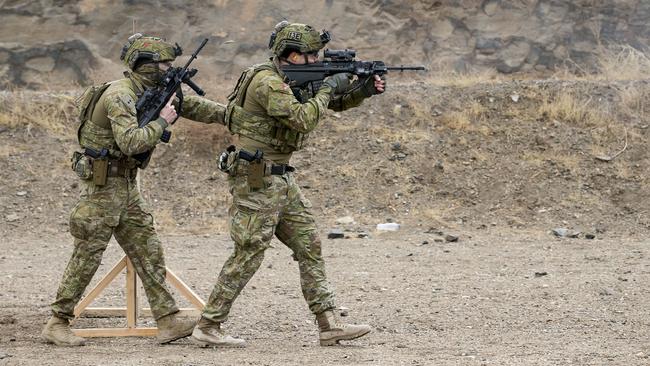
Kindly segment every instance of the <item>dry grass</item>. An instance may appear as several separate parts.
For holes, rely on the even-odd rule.
[[[0,126],[12,128],[20,127],[29,130],[34,127],[38,127],[48,131],[59,133],[69,133],[74,130],[74,121],[76,117],[76,109],[74,106],[74,98],[69,95],[58,93],[43,93],[28,91],[12,91],[0,96],[0,103],[2,107],[0,110]]]
[[[595,69],[590,70],[570,60],[566,60],[565,65],[557,68],[552,78],[562,80],[583,80],[600,81],[629,80],[641,80],[650,78],[650,57],[645,53],[628,45],[615,45],[605,46],[599,45],[595,52]]]
[[[440,68],[438,69],[429,70],[429,76],[426,80],[428,84],[436,86],[448,86],[465,87],[478,84],[495,83],[501,82],[507,78],[500,74],[494,69],[473,70],[469,72],[461,72],[451,71],[447,69]]]
[[[569,90],[564,90],[554,95],[543,93],[540,105],[538,109],[539,115],[547,116],[550,120],[558,120],[563,121],[580,126],[599,126],[607,123],[609,119],[606,112],[593,103],[591,98],[587,98],[579,97],[576,92]]]
[[[600,46],[597,52],[599,72],[594,76],[607,80],[632,80],[647,79],[650,75],[650,58],[644,53],[628,45],[614,46],[608,48]]]
[[[624,86],[619,94],[620,100],[621,110],[629,115],[634,115],[642,120],[646,120],[648,107],[648,103],[650,100],[650,91],[646,86],[632,85]]]
[[[490,128],[484,123],[486,122],[488,109],[478,101],[473,100],[458,111],[453,111],[443,114],[439,120],[441,125],[454,130],[468,132],[479,132],[487,136],[490,132]]]

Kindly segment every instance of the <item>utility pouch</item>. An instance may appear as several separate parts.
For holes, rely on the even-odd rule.
[[[93,183],[97,186],[101,186],[105,185],[107,181],[108,171],[108,162],[109,162],[108,158],[102,158],[98,159],[93,159],[92,170]]]
[[[234,165],[237,158],[237,154],[235,152],[236,149],[234,145],[230,145],[226,151],[222,152],[219,156],[217,160],[218,169],[230,175],[234,175]]]
[[[265,165],[264,161],[260,160],[256,160],[249,163],[248,172],[248,184],[250,188],[259,189],[264,187],[264,183],[263,178],[265,174]]]
[[[92,169],[92,164],[90,159],[82,153],[75,151],[71,160],[72,164],[71,169],[77,174],[80,179],[86,180],[91,178],[93,174]]]

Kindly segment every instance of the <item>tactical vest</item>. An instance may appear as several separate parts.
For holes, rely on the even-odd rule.
[[[76,101],[79,112],[79,126],[77,131],[78,141],[82,148],[90,148],[96,151],[100,151],[104,148],[108,149],[110,158],[119,159],[124,156],[117,145],[114,137],[110,121],[107,116],[107,112],[103,103],[99,103],[105,91],[113,84],[124,82],[132,82],[128,79],[121,80],[109,82],[99,85],[88,87]]]
[[[105,114],[102,118],[93,117],[97,105],[101,97],[111,84],[111,81],[103,84],[88,87],[76,101],[79,112],[79,124],[77,132],[78,141],[81,146],[90,148],[98,151],[104,148],[115,150],[116,149],[114,136],[108,119]]]
[[[261,64],[257,64],[249,68],[242,73],[234,89],[228,97],[228,103],[225,114],[225,123],[229,130],[233,134],[237,134],[268,145],[282,153],[289,153],[298,150],[302,148],[308,134],[301,133],[291,129],[281,123],[274,118],[267,115],[259,115],[248,112],[243,107],[247,91],[254,76],[259,72],[263,70],[270,70],[276,72],[276,69],[271,62]]]

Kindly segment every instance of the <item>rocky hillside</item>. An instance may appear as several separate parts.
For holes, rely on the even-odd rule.
[[[204,1],[156,0],[138,1],[76,0],[70,1],[40,0],[5,0],[0,2],[0,79],[3,83],[42,89],[46,83],[71,82],[85,84],[97,79],[115,78],[122,68],[118,61],[119,50],[133,30],[163,35],[190,50],[206,36],[211,40],[199,61],[203,78],[216,85],[238,73],[245,67],[266,58],[269,33],[277,22],[284,19],[309,23],[317,27],[330,29],[334,36],[331,48],[356,48],[360,57],[368,59],[383,59],[391,63],[422,63],[430,67],[463,71],[471,69],[495,69],[502,73],[532,72],[547,74],[562,65],[582,72],[598,68],[596,54],[601,45],[628,44],[640,50],[647,48],[650,32],[647,21],[650,16],[650,2],[642,0],[593,1],[543,0],[509,1],[498,0],[398,1],[361,0],[357,1],[324,0],[297,2],[246,0],[238,1],[220,0]]]

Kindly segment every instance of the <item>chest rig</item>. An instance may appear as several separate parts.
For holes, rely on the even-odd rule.
[[[242,73],[234,89],[228,97],[228,104],[226,108],[225,117],[226,126],[232,134],[237,134],[268,145],[282,153],[288,153],[299,150],[303,147],[308,134],[298,132],[289,128],[274,118],[265,114],[258,114],[249,112],[243,108],[247,91],[255,75],[261,71],[266,70],[277,72],[276,66],[271,62],[261,64],[257,64],[249,68]],[[301,96],[297,99],[302,103],[306,96]]]
[[[80,146],[88,151],[94,151],[99,153],[105,151],[106,158],[123,160],[131,167],[139,166],[143,169],[148,162],[141,163],[134,159],[128,157],[121,152],[115,139],[111,125],[102,97],[108,88],[112,85],[119,87],[135,88],[131,80],[127,79],[123,79],[94,86],[88,87],[76,101],[79,112],[79,126],[77,130],[77,135]],[[118,84],[128,83],[125,85]]]

